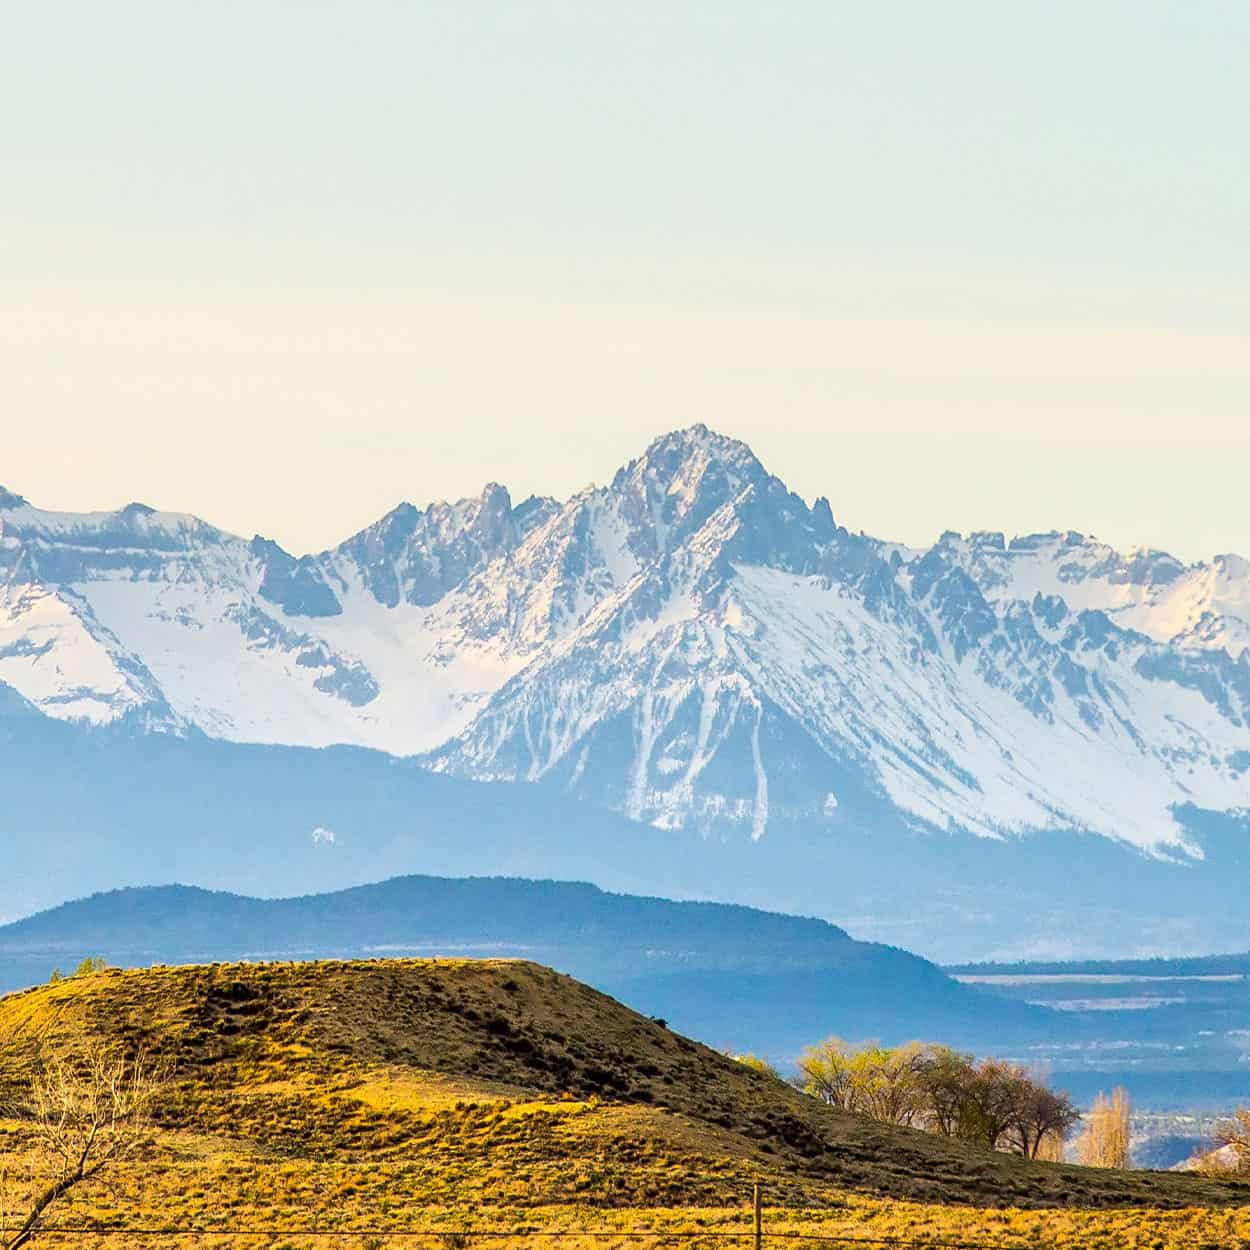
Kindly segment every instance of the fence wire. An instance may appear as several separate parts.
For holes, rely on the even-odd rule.
[[[133,1238],[222,1238],[351,1240],[384,1248],[389,1242],[422,1243],[438,1247],[470,1247],[476,1242],[512,1240],[555,1241],[574,1238],[623,1242],[665,1242],[692,1247],[709,1242],[743,1242],[764,1246],[779,1243],[863,1248],[867,1250],[1052,1250],[1061,1243],[1031,1238],[1012,1242],[889,1235],[863,1236],[794,1230],[762,1231],[758,1235],[754,1229],[720,1230],[515,1229],[511,1230],[474,1228],[345,1229],[238,1227],[62,1227],[40,1228],[37,1238],[125,1238],[130,1245]],[[1168,1240],[1168,1250],[1250,1250],[1250,1241],[1242,1240],[1213,1242],[1205,1238],[1189,1241]]]

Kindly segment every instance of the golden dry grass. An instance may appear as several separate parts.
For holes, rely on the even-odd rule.
[[[832,1112],[770,1077],[669,1032],[575,981],[535,965],[509,961],[378,961],[317,964],[229,965],[100,973],[0,999],[0,1033],[66,1042],[81,1034],[102,1035],[173,1063],[175,1076],[159,1102],[158,1128],[142,1158],[116,1174],[111,1185],[80,1194],[61,1221],[117,1229],[414,1229],[567,1230],[562,1246],[640,1244],[630,1239],[589,1240],[585,1230],[661,1231],[667,1245],[734,1244],[708,1235],[742,1228],[754,1183],[768,1196],[768,1230],[835,1237],[964,1240],[990,1246],[1172,1247],[1250,1245],[1250,1188],[1168,1174],[1104,1172],[1021,1160]],[[0,1148],[21,1183],[34,1184],[40,1168],[20,1122],[0,1123]],[[279,1237],[200,1236],[198,1245],[318,1247],[363,1244],[363,1240],[318,1238],[309,1233]],[[193,1245],[197,1239],[117,1232],[98,1245]],[[481,1244],[533,1244],[511,1237]]]

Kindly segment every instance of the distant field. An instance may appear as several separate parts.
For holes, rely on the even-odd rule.
[[[1017,1051],[1017,1056],[1047,1065],[1056,1080],[1085,1103],[1099,1090],[1124,1085],[1140,1109],[1157,1113],[1198,1114],[1226,1113],[1236,1106],[1250,1104],[1250,983],[1246,956],[1217,956],[1197,959],[1072,963],[964,965],[946,970],[958,980],[1004,999],[1051,1008],[1080,1023],[1080,1040],[1063,1039]]]

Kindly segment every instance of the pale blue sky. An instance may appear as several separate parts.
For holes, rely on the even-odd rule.
[[[774,471],[807,497],[827,493],[841,522],[918,544],[949,528],[1080,528],[1123,546],[1149,542],[1191,557],[1250,548],[1250,4],[1137,0],[714,4],[272,2],[42,3],[11,7],[0,52],[0,424],[0,482],[51,508],[111,507],[137,497],[305,549],[334,542],[396,503],[476,492],[486,479],[558,495],[603,478],[659,431],[700,420],[747,439]]]

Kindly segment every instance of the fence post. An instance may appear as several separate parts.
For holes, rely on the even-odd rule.
[[[753,1194],[754,1238],[754,1250],[762,1250],[762,1214],[760,1185],[755,1182]]]

